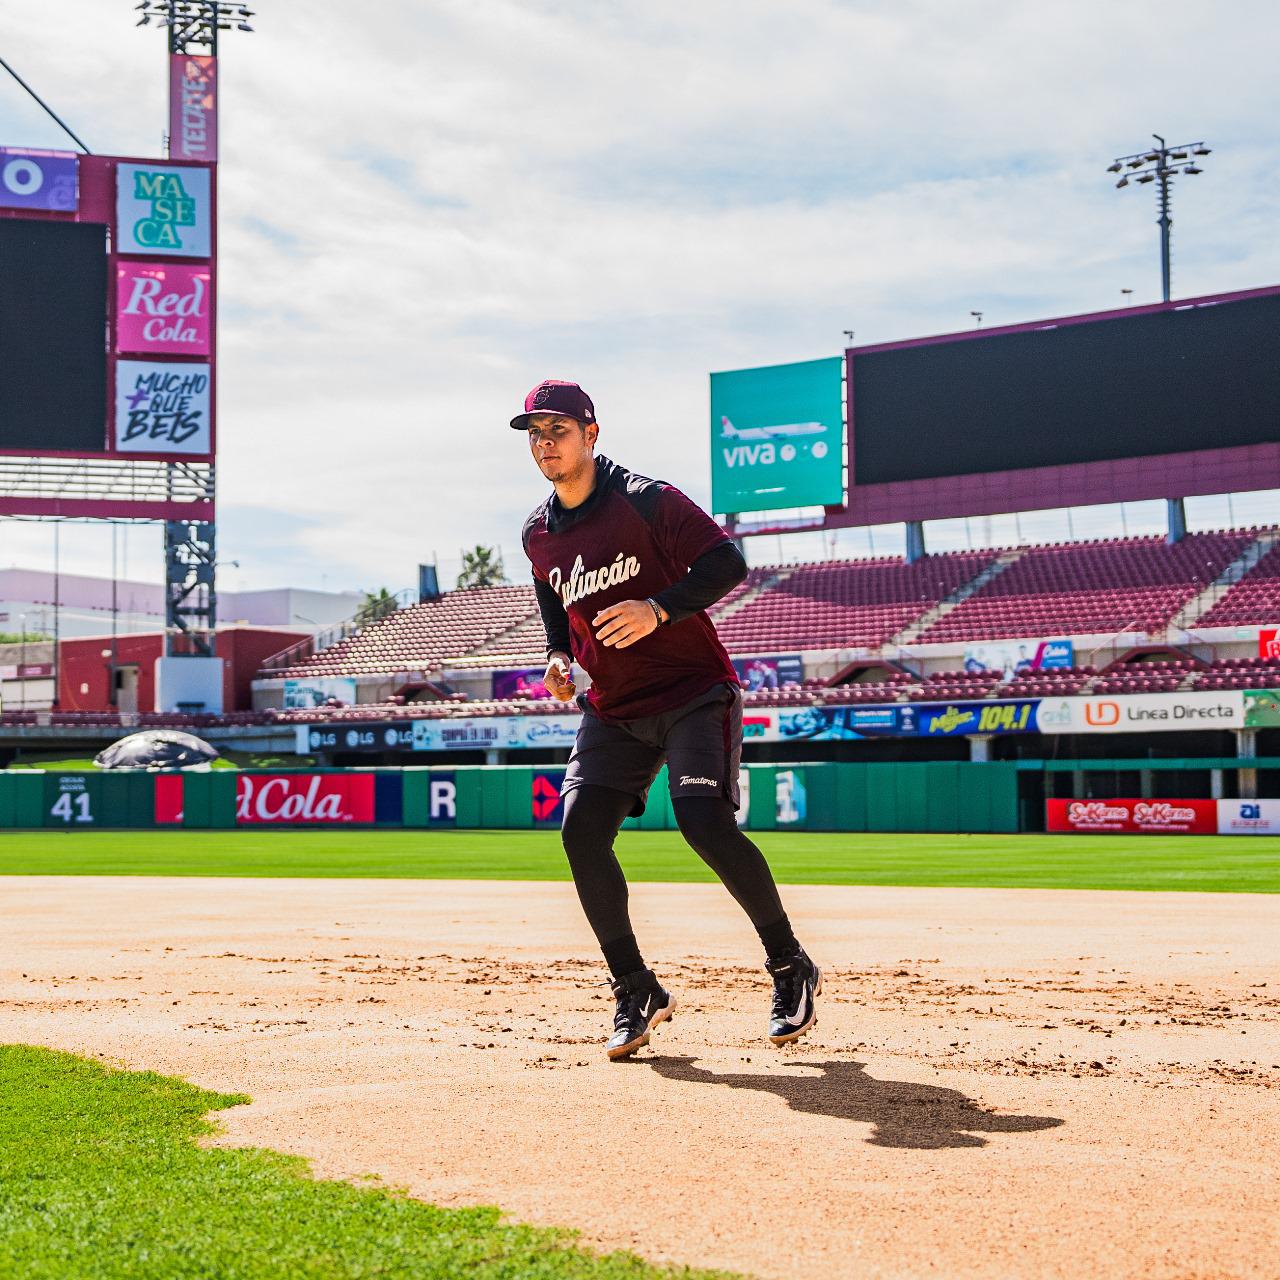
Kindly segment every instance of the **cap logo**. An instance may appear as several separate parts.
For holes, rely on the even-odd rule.
[[[544,385],[539,387],[532,398],[532,404],[535,406],[545,405],[550,398],[552,393],[552,388],[548,386]]]

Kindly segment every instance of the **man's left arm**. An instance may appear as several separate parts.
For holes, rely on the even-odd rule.
[[[667,621],[676,622],[709,608],[725,596],[747,576],[748,568],[744,558],[733,542],[726,541],[706,552],[693,563],[685,577],[652,597],[667,615]]]

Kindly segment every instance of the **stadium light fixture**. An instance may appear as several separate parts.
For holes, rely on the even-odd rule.
[[[1204,171],[1194,163],[1174,163],[1210,154],[1210,149],[1201,141],[1169,147],[1162,136],[1153,134],[1158,148],[1115,158],[1107,168],[1108,173],[1128,172],[1115,184],[1118,189],[1128,186],[1131,182],[1144,185],[1159,181],[1158,218],[1160,233],[1162,284],[1162,297],[1165,302],[1171,301],[1170,231],[1172,226],[1170,189],[1173,178],[1179,173],[1194,177]]]
[[[154,17],[159,25],[169,29],[169,51],[173,54],[204,53],[217,56],[218,32],[234,29],[250,32],[254,30],[249,20],[256,15],[248,6],[228,3],[224,0],[143,0],[135,8],[143,13],[137,25],[145,25]]]

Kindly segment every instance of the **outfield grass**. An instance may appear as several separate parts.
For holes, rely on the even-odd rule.
[[[462,1275],[483,1280],[609,1280],[710,1279],[713,1273],[654,1268],[627,1254],[596,1255],[574,1247],[571,1233],[504,1223],[497,1208],[440,1209],[391,1190],[313,1179],[304,1160],[261,1149],[200,1149],[192,1139],[213,1129],[205,1114],[248,1101],[243,1095],[215,1094],[158,1074],[117,1071],[76,1056],[28,1046],[0,1046],[0,1275],[28,1280],[352,1280],[449,1280]]]
[[[1280,892],[1280,837],[1211,837],[765,833],[754,835],[783,883]],[[561,880],[570,878],[557,833],[542,831],[292,831],[57,831],[0,833],[0,874],[161,875],[284,877],[377,877]],[[635,881],[709,882],[713,876],[675,833],[627,831],[619,837],[618,852],[628,876]]]

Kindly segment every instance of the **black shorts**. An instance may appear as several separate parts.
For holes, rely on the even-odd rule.
[[[737,808],[740,803],[738,775],[741,760],[743,699],[740,687],[725,682],[667,713],[625,721],[607,723],[592,712],[583,694],[578,701],[584,713],[560,793],[588,784],[608,787],[637,797],[630,816],[644,813],[648,791],[665,759],[668,765],[670,792],[673,798],[688,796],[724,796]]]

